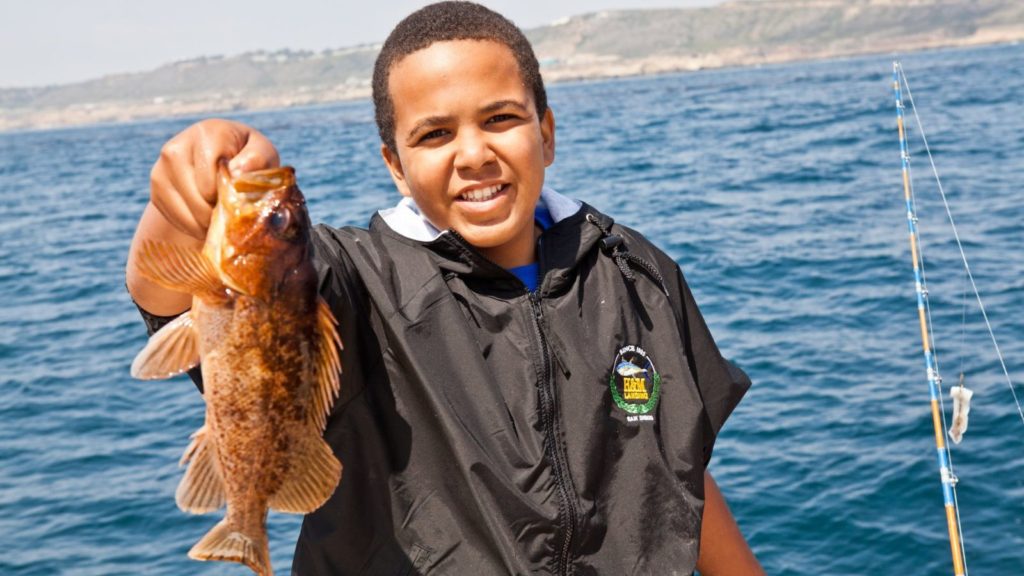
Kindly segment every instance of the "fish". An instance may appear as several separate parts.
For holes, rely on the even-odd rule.
[[[294,168],[287,167],[251,172],[233,178],[222,161],[217,171],[217,198],[204,244],[200,250],[154,240],[143,241],[138,256],[139,271],[156,284],[193,295],[192,308],[155,333],[132,363],[131,376],[142,379],[166,379],[200,365],[204,384],[205,422],[192,436],[179,464],[187,467],[174,496],[180,510],[200,515],[226,507],[225,517],[189,550],[190,559],[240,562],[260,576],[272,576],[266,523],[268,510],[304,514],[318,509],[333,493],[341,479],[342,465],[323,437],[327,417],[340,391],[342,344],[334,315],[318,293],[317,275],[311,260],[311,228],[305,200],[296,184]]]
[[[628,361],[622,361],[616,366],[616,371],[619,375],[629,377],[647,373],[647,370],[636,365]]]

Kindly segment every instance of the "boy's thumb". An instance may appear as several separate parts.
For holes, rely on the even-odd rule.
[[[271,142],[258,131],[251,130],[243,147],[228,163],[228,169],[232,176],[236,177],[246,172],[278,167],[280,163],[278,152]]]

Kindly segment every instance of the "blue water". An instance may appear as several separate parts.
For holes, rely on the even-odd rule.
[[[558,124],[558,155],[547,182],[643,231],[681,263],[722,349],[749,372],[756,384],[725,427],[711,465],[747,537],[770,574],[952,574],[908,249],[888,57],[870,58],[552,86],[549,93]],[[123,288],[123,267],[134,226],[147,198],[149,170],[163,142],[192,121],[176,120],[0,136],[0,573],[7,575],[248,574],[238,565],[190,562],[185,552],[218,518],[178,512],[172,495],[182,472],[176,465],[190,435],[203,421],[202,400],[188,380],[141,382],[129,378],[128,365],[145,341],[144,329]],[[1015,381],[1024,377],[1024,45],[913,54],[903,60],[988,311]],[[963,272],[918,140],[912,149],[940,364],[950,384],[963,366],[976,393],[965,443],[953,448],[969,569],[980,575],[1024,574],[1024,428],[975,306],[961,330]],[[357,225],[398,198],[380,160],[369,102],[239,116],[268,134],[298,173],[315,221]],[[275,569],[287,574],[299,519],[272,513],[270,531]]]

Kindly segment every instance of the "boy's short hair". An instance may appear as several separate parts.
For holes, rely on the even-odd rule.
[[[438,42],[458,40],[487,40],[497,42],[509,48],[516,59],[523,82],[531,90],[538,117],[542,117],[547,110],[546,94],[536,57],[529,42],[520,29],[503,16],[481,5],[465,1],[445,1],[429,5],[409,15],[396,26],[384,43],[375,63],[372,85],[376,121],[381,140],[392,152],[396,152],[394,117],[394,106],[388,88],[390,70],[402,58]]]

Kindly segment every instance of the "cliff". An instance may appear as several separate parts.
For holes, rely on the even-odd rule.
[[[880,53],[904,52],[939,47],[967,46],[1024,40],[1024,3],[1014,0],[739,0],[708,8],[605,11],[578,16],[526,31],[538,55],[546,81],[660,73]],[[372,66],[379,46],[367,45],[317,52],[299,51],[257,52],[228,57],[218,56],[182,61],[145,72],[115,75],[68,85],[0,90],[0,131],[107,122],[121,122],[150,117],[285,107],[368,97]]]

